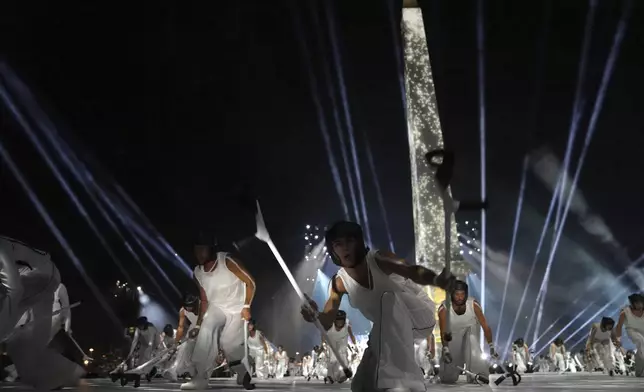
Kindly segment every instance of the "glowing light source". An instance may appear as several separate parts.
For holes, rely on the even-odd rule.
[[[407,104],[406,111],[407,116],[411,166],[413,209],[415,228],[416,262],[437,270],[443,269],[445,235],[444,228],[445,217],[440,189],[435,180],[433,171],[425,161],[425,154],[429,151],[443,147],[443,140],[424,26],[420,8],[404,8],[402,25],[404,48],[406,100]],[[452,273],[463,278],[469,270],[458,256],[458,239],[454,217],[449,217],[452,221],[453,254]]]
[[[142,291],[142,287],[141,286],[137,286],[137,291],[141,292]]]
[[[93,353],[94,351],[93,347],[92,349],[91,347],[89,350],[90,353]]]

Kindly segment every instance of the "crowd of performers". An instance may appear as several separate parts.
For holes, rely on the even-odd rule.
[[[296,364],[281,346],[275,347],[259,329],[250,312],[256,286],[255,280],[238,259],[227,253],[219,252],[213,241],[200,241],[194,248],[197,265],[194,270],[195,295],[187,295],[181,308],[176,332],[170,324],[159,330],[144,317],[138,318],[127,359],[113,373],[120,377],[128,374],[151,377],[158,375],[171,380],[187,377],[181,390],[206,390],[213,371],[224,366],[236,375],[238,384],[247,390],[254,388],[253,379],[298,375],[308,380],[316,378],[330,383],[350,381],[352,391],[425,391],[428,378],[449,385],[461,380],[475,383],[488,376],[499,356],[494,344],[492,331],[478,302],[468,295],[467,283],[454,278],[448,271],[437,273],[418,265],[409,265],[391,252],[367,249],[361,227],[354,222],[338,222],[326,232],[325,238],[330,257],[340,268],[331,280],[330,296],[322,307],[311,300],[299,310],[307,322],[319,321],[328,335]],[[48,254],[13,239],[0,236],[0,339],[12,361],[11,376],[37,389],[47,390],[76,385],[84,373],[83,367],[64,356],[50,344],[54,336],[62,334],[71,339],[70,305],[57,269]],[[603,371],[609,374],[633,372],[638,377],[644,376],[644,295],[632,294],[617,323],[608,317],[591,327],[585,352],[577,354],[567,353],[563,340],[555,340],[548,355],[535,359],[521,338],[513,346],[511,364],[518,372],[537,371]],[[344,297],[373,324],[366,345],[357,342],[345,313],[339,309]],[[440,305],[435,320],[436,306],[421,287],[429,285],[440,287],[448,293],[447,302]],[[626,354],[621,346],[623,328],[638,349]],[[479,339],[482,330],[488,351],[484,356]],[[436,327],[443,343],[439,349],[433,337]]]

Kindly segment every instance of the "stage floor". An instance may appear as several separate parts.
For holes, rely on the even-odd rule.
[[[522,383],[518,386],[514,387],[509,379],[499,386],[493,385],[484,387],[475,385],[459,384],[454,386],[435,384],[428,384],[427,391],[439,391],[478,390],[510,390],[515,389],[521,392],[559,392],[574,391],[601,392],[618,390],[623,391],[644,391],[644,378],[626,377],[610,377],[595,373],[591,374],[583,373],[558,375],[553,373],[542,373],[538,374],[524,375]],[[257,391],[316,391],[321,392],[342,390],[346,391],[350,390],[350,383],[327,385],[320,381],[314,381],[308,382],[299,377],[276,380],[256,381]],[[70,390],[104,392],[114,392],[134,389],[131,384],[123,387],[106,379],[89,379],[83,381],[81,386],[74,388],[68,388],[64,390]],[[179,390],[180,383],[167,382],[162,379],[155,379],[152,383],[142,382],[139,391],[166,391]],[[234,391],[238,392],[244,390],[241,386],[237,386],[234,379],[211,379],[209,389],[224,392]],[[0,383],[0,389],[13,392],[33,391],[33,389],[18,384],[6,383]]]

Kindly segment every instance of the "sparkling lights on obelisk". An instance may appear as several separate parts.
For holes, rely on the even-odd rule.
[[[425,161],[425,154],[432,150],[443,147],[443,139],[435,92],[421,8],[405,3],[402,22],[404,53],[406,99],[406,110],[410,151],[416,255],[417,262],[439,272],[444,266],[445,216],[439,187],[434,178],[434,171]],[[452,273],[463,280],[468,270],[459,253],[459,246],[455,220],[452,215]],[[441,290],[432,290],[429,294],[438,303],[445,299],[445,293]]]

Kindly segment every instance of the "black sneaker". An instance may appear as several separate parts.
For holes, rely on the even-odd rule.
[[[244,375],[242,384],[246,391],[247,390],[254,390],[255,388],[255,384],[252,384],[251,381],[251,376],[247,371],[245,375]]]

